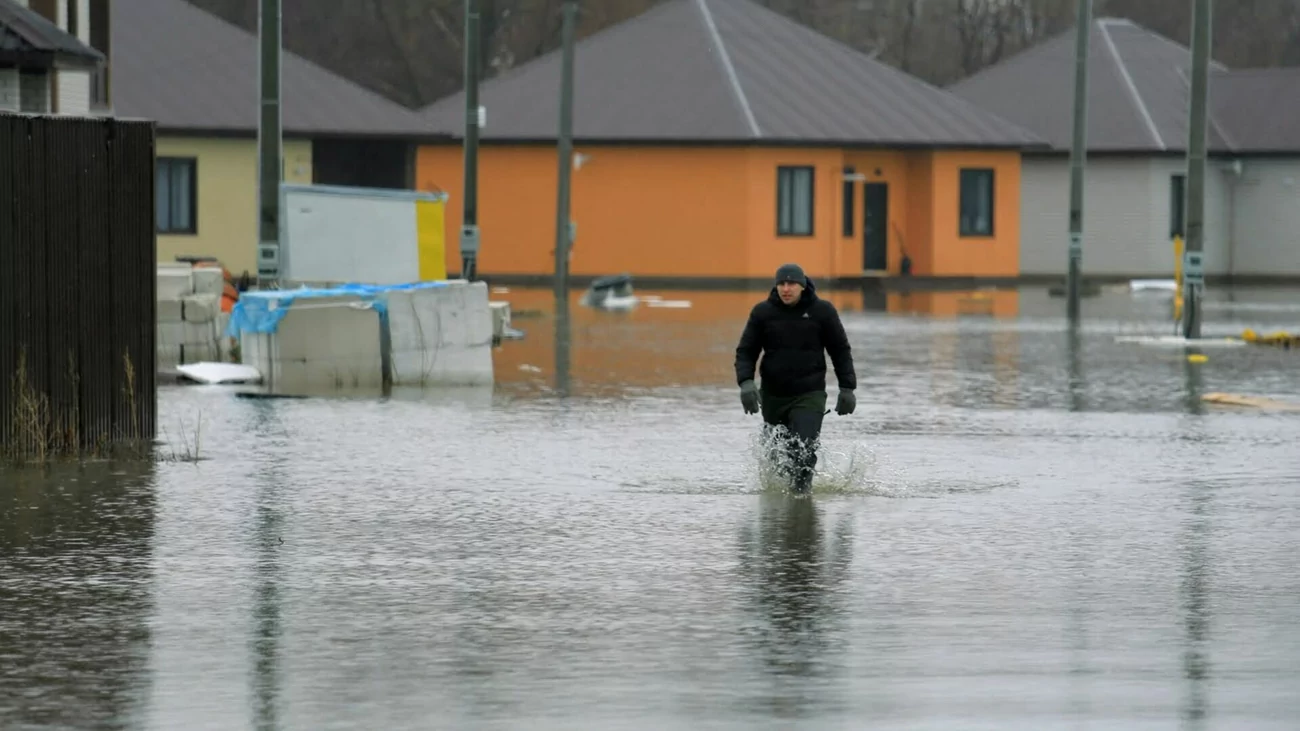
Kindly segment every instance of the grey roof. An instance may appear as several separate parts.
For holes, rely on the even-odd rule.
[[[1042,142],[1031,133],[949,93],[884,64],[748,0],[668,0],[642,14],[575,43],[574,137],[586,141],[749,141],[979,147],[1021,147]],[[482,83],[479,99],[487,111],[482,140],[554,140],[557,134],[561,54],[556,50]],[[463,91],[425,107],[426,119],[458,137],[464,133]]]
[[[1087,145],[1090,151],[1178,152],[1186,150],[1191,57],[1189,49],[1125,19],[1101,18],[1093,22],[1089,36]],[[951,92],[1038,133],[1057,149],[1068,150],[1072,143],[1075,49],[1076,35],[1073,28],[948,87]],[[1206,142],[1211,151],[1222,151],[1228,146],[1216,124],[1209,125]],[[1212,61],[1211,68],[1216,73],[1227,70],[1223,65]]]
[[[1233,70],[1211,75],[1209,96],[1211,113],[1216,124],[1226,137],[1233,151],[1241,153],[1258,153],[1269,152],[1300,153],[1300,67]]]
[[[37,64],[43,67],[64,66],[94,68],[105,59],[103,55],[34,11],[11,0],[0,0],[0,62],[13,63],[18,65]]]
[[[252,133],[258,126],[258,79],[259,53],[257,36],[181,0],[119,0],[112,4],[112,90],[115,115],[153,119],[161,130]],[[282,54],[282,126],[285,134],[426,137],[436,136],[418,114],[285,50]]]

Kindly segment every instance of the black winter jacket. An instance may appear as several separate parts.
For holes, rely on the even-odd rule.
[[[856,389],[856,378],[849,342],[834,304],[818,297],[813,282],[809,279],[799,301],[789,306],[783,304],[774,286],[767,298],[752,308],[736,349],[735,368],[738,384],[754,379],[756,366],[761,352],[761,389],[773,395],[790,396],[826,389],[826,353],[830,356],[840,389]]]

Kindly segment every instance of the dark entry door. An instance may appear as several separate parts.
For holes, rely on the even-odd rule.
[[[887,270],[888,213],[888,184],[881,182],[866,182],[864,188],[863,259],[865,270]]]

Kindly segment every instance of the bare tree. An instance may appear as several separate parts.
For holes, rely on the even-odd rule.
[[[1077,0],[751,0],[931,83],[944,85],[985,68],[1045,39],[1072,30]],[[283,0],[285,48],[403,104],[421,106],[459,90],[463,77],[464,0]],[[1215,59],[1235,68],[1300,63],[1300,0],[1222,0],[1215,4],[1213,51]],[[478,0],[485,80],[558,48],[561,0]],[[1125,17],[1182,45],[1189,41],[1191,0],[1095,0],[1094,16]],[[579,39],[637,15],[662,2],[683,2],[688,0],[581,0]],[[254,33],[257,26],[257,0],[192,0],[188,1]]]

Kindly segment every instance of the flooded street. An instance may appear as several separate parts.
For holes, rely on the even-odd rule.
[[[693,304],[610,313],[574,306],[567,373],[557,374],[549,291],[506,292],[525,337],[496,350],[496,388],[369,398],[278,400],[236,398],[229,387],[170,387],[160,394],[159,423],[177,454],[197,449],[202,461],[0,471],[0,729],[337,729],[1295,729],[1300,704],[1300,414],[1206,405],[1205,392],[1248,394],[1300,402],[1300,354],[1266,347],[1206,348],[1207,363],[1188,363],[1182,350],[1114,342],[1118,335],[1173,335],[1167,300],[1115,291],[1085,302],[1082,331],[1067,335],[1063,300],[1030,290],[993,293],[826,294],[842,311],[860,379],[856,414],[825,417],[822,464],[811,498],[790,498],[757,477],[757,417],[742,413],[731,362],[746,312],[764,293],[642,292]],[[1210,293],[1204,335],[1300,328],[1300,294],[1252,290]]]

